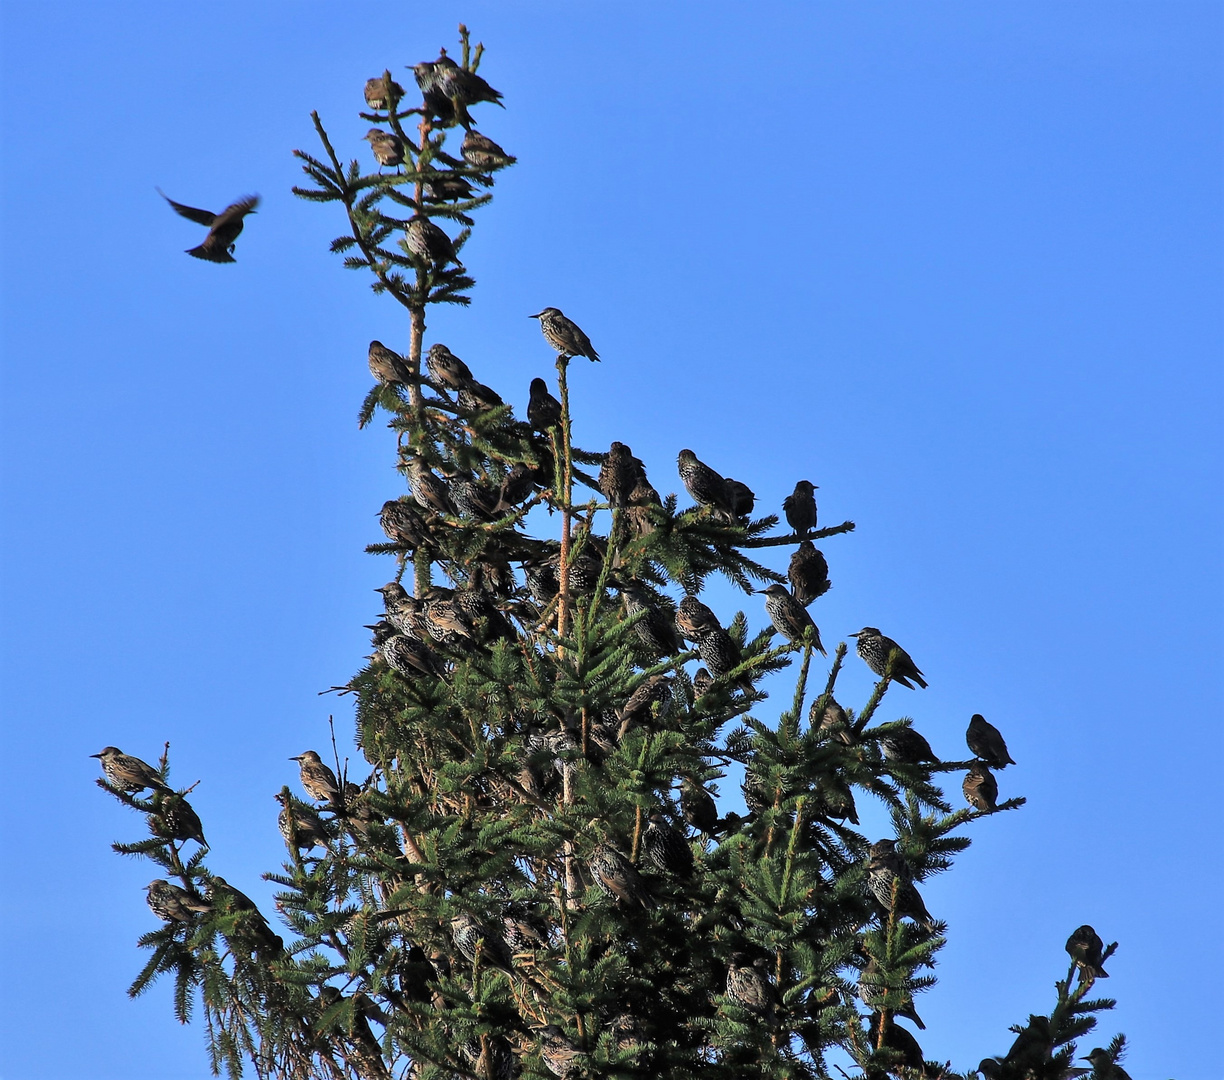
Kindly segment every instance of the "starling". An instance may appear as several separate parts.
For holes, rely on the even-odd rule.
[[[702,505],[724,510],[730,510],[724,478],[714,470],[699,460],[691,450],[683,449],[678,456],[678,472],[686,489],[692,498]]]
[[[876,627],[866,627],[851,636],[857,638],[857,653],[877,676],[890,679],[912,689],[911,679],[924,689],[927,683],[907,652],[899,647],[895,641],[882,635]]]
[[[991,766],[1000,769],[1015,763],[1010,756],[1005,742],[1000,732],[979,714],[974,714],[971,718],[966,735],[966,743],[971,752]]]
[[[133,793],[148,789],[165,792],[172,791],[161,778],[158,771],[139,758],[122,753],[119,749],[113,746],[107,746],[100,753],[89,756],[99,758],[106,781],[112,786],[127,793]]]
[[[912,883],[910,869],[903,856],[895,850],[895,840],[883,839],[871,845],[867,874],[867,884],[873,896],[885,911],[895,911],[896,918],[909,917],[929,931],[934,929],[934,920],[926,909],[919,893]],[[896,894],[894,907],[894,889]]]
[[[611,845],[605,843],[598,845],[590,857],[589,866],[591,877],[599,888],[615,897],[618,901],[648,909],[655,907],[655,902],[647,890],[645,883],[636,869],[623,854]]]
[[[418,1002],[429,1002],[432,998],[433,994],[428,985],[437,981],[437,971],[420,945],[413,944],[409,948],[406,958],[397,965],[397,971],[402,992],[408,1000]]]
[[[192,893],[163,879],[156,879],[147,886],[147,904],[154,914],[164,921],[190,923],[194,917],[194,913],[211,911],[211,905]]]
[[[906,1071],[903,1075],[912,1075],[911,1070],[919,1075],[926,1076],[924,1055],[915,1037],[906,1029],[889,1021],[883,1032],[882,1046],[894,1052],[902,1058],[900,1063]],[[879,1031],[883,1016],[878,1012],[874,1012],[870,1019],[872,1033]]]
[[[562,408],[560,402],[549,392],[546,381],[541,378],[536,378],[531,381],[529,402],[527,408],[527,419],[532,428],[541,433],[547,434],[549,429],[561,424]]]
[[[793,493],[783,500],[783,509],[787,522],[796,533],[804,536],[817,526],[817,509],[813,492],[818,488],[808,480],[801,480],[796,483]]]
[[[874,1012],[880,1011],[883,1001],[889,990],[878,963],[872,958],[861,972],[857,984],[858,996],[867,1007]],[[915,1023],[919,1029],[925,1030],[925,1025],[916,1011],[912,999],[908,997],[903,1004],[889,1006],[890,1011]]]
[[[1098,1047],[1092,1050],[1083,1060],[1088,1061],[1092,1066],[1092,1073],[1091,1080],[1131,1080],[1129,1073],[1116,1063],[1106,1049]]]
[[[549,939],[549,928],[546,920],[524,902],[512,901],[505,906],[502,919],[504,939],[511,950],[515,952],[530,951],[536,948],[547,946]]]
[[[426,356],[426,365],[430,376],[437,385],[457,390],[474,381],[471,371],[464,362],[453,354],[445,344],[435,343],[430,348]]]
[[[288,759],[299,762],[301,784],[311,798],[318,802],[325,802],[335,805],[342,803],[342,794],[333,771],[321,759],[318,753],[312,750],[308,750]]]
[[[558,354],[559,358],[570,358],[584,356],[595,362],[600,360],[587,335],[571,320],[555,307],[547,307],[540,312],[529,317],[539,320],[541,330],[547,342]]]
[[[462,143],[461,152],[464,159],[470,166],[485,172],[494,171],[515,163],[517,159],[507,153],[497,144],[475,130],[468,130]]]
[[[460,472],[448,478],[447,485],[451,501],[461,516],[486,521],[493,519],[500,494]]]
[[[372,151],[379,164],[380,174],[383,167],[392,166],[398,168],[404,163],[404,144],[401,138],[393,132],[385,131],[376,127],[370,129],[363,138],[370,142]]]
[[[680,805],[682,816],[691,827],[706,835],[712,835],[716,829],[718,820],[717,807],[713,798],[703,786],[688,778],[681,780],[680,795]]]
[[[962,786],[966,800],[976,809],[982,812],[991,813],[997,810],[998,785],[996,779],[984,763],[976,761],[971,764]]]
[[[755,506],[755,494],[747,485],[740,481],[726,477],[724,481],[725,493],[725,501],[732,514],[739,518],[746,518],[750,516]]]
[[[720,628],[706,633],[698,640],[698,649],[701,660],[716,679],[726,675],[741,663],[741,655],[740,650],[734,639],[725,631]]]
[[[372,340],[369,345],[368,362],[370,373],[381,385],[397,384],[408,384],[411,378],[407,362],[398,354],[386,347],[379,340]]]
[[[653,658],[678,654],[683,650],[669,603],[656,596],[646,587],[636,582],[628,582],[621,589],[625,600],[627,616],[631,617],[645,613],[634,626],[634,633],[639,642]]]
[[[452,938],[457,948],[469,962],[475,963],[478,956],[490,966],[513,976],[512,958],[508,947],[502,938],[480,923],[469,913],[463,912],[451,919],[450,925]]]
[[[652,706],[660,702],[659,714],[664,713],[671,704],[672,684],[671,680],[661,673],[656,673],[643,681],[631,694],[617,715],[620,722],[619,737],[623,738],[633,724],[641,722],[649,718]]]
[[[178,214],[192,221],[209,228],[206,238],[199,246],[185,250],[188,254],[200,259],[221,263],[231,263],[236,261],[232,256],[236,240],[243,230],[245,215],[255,212],[260,200],[258,195],[244,197],[217,214],[183,205],[171,199],[158,191]]]
[[[516,1065],[513,1050],[508,1039],[498,1034],[492,1034],[462,1044],[461,1049],[465,1057],[472,1066],[472,1073],[483,1080],[513,1080]]]
[[[707,693],[714,681],[713,677],[705,667],[699,667],[693,677],[692,682],[695,699],[699,699]]]
[[[423,624],[428,634],[441,645],[453,648],[472,638],[472,629],[454,601],[452,592],[435,586],[426,593],[422,601]]]
[[[927,740],[912,727],[907,725],[882,734],[879,740],[881,750],[886,761],[915,765],[925,762],[938,763],[939,759],[933,752]]]
[[[469,181],[463,176],[442,172],[429,173],[424,186],[424,195],[426,202],[441,203],[471,199],[477,194]]]
[[[810,541],[804,540],[792,555],[788,567],[788,578],[795,599],[805,607],[829,590],[828,564],[822,552],[815,548]]]
[[[835,775],[826,775],[819,779],[816,786],[816,793],[822,816],[842,821],[847,820],[856,825],[859,821],[852,791],[848,784]]]
[[[558,1025],[550,1024],[538,1029],[538,1050],[541,1061],[549,1071],[560,1080],[570,1080],[579,1070],[580,1051]]]
[[[628,496],[629,505],[626,509],[626,517],[633,536],[640,539],[653,534],[656,528],[656,522],[651,513],[650,507],[662,508],[662,502],[656,489],[650,483],[642,470]]]
[[[461,265],[455,252],[452,241],[445,231],[423,215],[415,214],[409,219],[405,231],[404,242],[409,252],[428,264],[435,271],[440,270],[451,262]]]
[[[816,726],[820,732],[834,736],[846,745],[853,745],[854,738],[849,729],[849,718],[844,708],[830,695],[823,709],[818,712],[820,697],[813,701],[809,714],[809,724]]]
[[[456,512],[450,498],[449,491],[445,483],[432,472],[420,458],[414,458],[408,466],[408,480],[410,489],[418,504],[426,509],[454,516]]]
[[[283,793],[278,793],[274,796],[282,808],[278,815],[278,827],[286,843],[298,850],[320,847],[326,849],[328,837],[318,813],[308,807],[295,804],[288,800]]]
[[[392,581],[375,590],[382,595],[386,612],[386,618],[398,632],[419,640],[425,640],[427,633],[424,628],[420,603],[413,597],[397,582]]]
[[[686,880],[692,877],[694,870],[693,852],[684,838],[667,820],[658,809],[650,811],[648,824],[642,835],[642,849],[647,859],[659,870],[666,875]]]
[[[791,642],[797,644],[803,643],[806,632],[810,629],[812,646],[823,655],[828,655],[821,642],[819,631],[806,608],[789,593],[785,586],[775,583],[760,591],[766,596],[765,606],[774,629]]]
[[[704,635],[722,630],[721,624],[710,608],[694,596],[686,595],[679,604],[675,620],[677,629],[686,640],[697,643]]]
[[[613,509],[621,508],[627,505],[631,493],[636,485],[638,478],[638,471],[630,447],[618,441],[613,441],[602,465],[598,477],[598,488]]]
[[[768,961],[763,958],[758,958],[750,964],[742,953],[735,953],[732,957],[728,970],[726,996],[736,1005],[765,1019],[772,1023],[776,1001],[776,993],[768,972]]]
[[[489,410],[503,406],[505,401],[494,390],[476,380],[472,379],[456,392],[456,403],[458,407],[468,413],[475,413]]]
[[[530,496],[536,485],[536,473],[530,466],[516,462],[502,480],[496,511],[502,512],[517,506]]]
[[[367,79],[364,88],[364,97],[369,108],[376,111],[393,111],[398,101],[404,96],[404,90],[398,83],[391,79],[389,71],[385,71],[382,76]]]
[[[426,111],[431,115],[436,117],[444,124],[451,124],[454,119],[454,108],[450,99],[442,88],[441,74],[438,70],[436,62],[424,61],[413,66],[414,77],[422,93]]]
[[[1035,1072],[1036,1067],[1049,1063],[1053,1044],[1053,1039],[1049,1017],[1030,1014],[1028,1024],[1021,1030],[1005,1058],[1004,1064],[1012,1066],[1018,1075],[1030,1075],[1029,1069]]]
[[[434,64],[434,78],[438,87],[457,107],[486,102],[501,105],[502,94],[491,87],[483,77],[455,63],[443,49]]]
[[[424,519],[406,499],[396,499],[385,502],[380,513],[380,524],[385,534],[395,543],[413,551],[422,545],[429,534]]]
[[[1087,979],[1109,978],[1109,974],[1103,969],[1103,942],[1091,925],[1085,924],[1076,929],[1066,942],[1066,951]]]
[[[202,829],[202,823],[194,810],[183,796],[175,793],[156,792],[153,797],[153,811],[149,817],[150,830],[156,835],[165,839],[182,841],[194,840],[203,847],[208,847]]]

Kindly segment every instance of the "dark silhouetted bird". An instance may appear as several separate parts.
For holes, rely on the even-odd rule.
[[[598,480],[599,489],[614,509],[624,507],[628,502],[630,494],[638,481],[638,469],[631,450],[627,445],[618,441],[613,441],[600,469]]]
[[[755,494],[747,485],[740,481],[730,478],[724,478],[726,504],[734,516],[741,518],[749,517],[753,511],[755,504]]]
[[[428,179],[423,185],[423,192],[426,203],[443,203],[470,199],[476,196],[477,192],[465,177],[442,172],[428,173]]]
[[[708,692],[714,680],[713,676],[710,673],[705,667],[699,667],[694,674],[692,681],[694,694],[696,699],[700,698]]]
[[[895,840],[883,839],[870,846],[867,874],[867,884],[873,896],[885,911],[894,911],[897,918],[909,917],[930,931],[934,928],[934,922],[912,882],[910,868],[903,856],[895,850]],[[896,894],[894,907],[894,889]]]
[[[426,364],[428,372],[434,382],[449,389],[458,390],[473,382],[472,372],[462,360],[453,354],[445,344],[439,342],[432,345],[426,354]]]
[[[404,142],[397,134],[377,128],[371,128],[363,138],[370,142],[372,151],[379,164],[380,174],[383,167],[394,167],[399,168],[404,162]]]
[[[502,94],[491,87],[481,76],[458,65],[443,51],[433,65],[433,87],[450,101],[454,118],[465,127],[470,127],[471,122],[467,106],[483,102],[488,102],[501,105]]]
[[[939,762],[938,758],[933,752],[927,740],[911,726],[904,726],[882,734],[879,740],[881,750],[887,761],[909,764],[919,764],[925,762]]]
[[[1021,1030],[1005,1058],[1004,1065],[1011,1066],[1017,1076],[1042,1075],[1035,1070],[1050,1062],[1053,1042],[1051,1027],[1048,1017],[1031,1014],[1027,1025]]]
[[[386,385],[395,383],[404,384],[410,382],[410,374],[407,362],[401,356],[385,346],[379,340],[372,340],[369,345],[368,362],[371,375],[381,384]]]
[[[483,520],[491,520],[495,513],[499,495],[497,491],[465,474],[457,472],[448,477],[447,484],[451,502],[461,516]]]
[[[536,485],[536,472],[532,467],[522,463],[515,463],[506,474],[500,485],[496,511],[501,513],[518,505],[530,496]]]
[[[597,846],[590,857],[589,866],[591,876],[597,886],[626,905],[653,908],[655,903],[639,873],[629,860],[610,844],[604,843]]]
[[[734,953],[728,968],[726,996],[738,1006],[763,1018],[768,1022],[772,1022],[776,1004],[776,992],[768,972],[768,962],[763,958],[758,958],[749,964],[744,953]]]
[[[813,702],[809,712],[809,723],[817,727],[818,731],[834,736],[847,745],[853,745],[854,738],[849,728],[849,718],[844,708],[830,696],[823,709],[819,708],[820,698]]]
[[[787,522],[796,533],[804,535],[815,528],[817,520],[817,508],[813,493],[818,488],[808,480],[801,480],[796,483],[793,493],[783,500],[783,509]]]
[[[678,472],[685,487],[692,498],[702,505],[730,512],[725,480],[720,474],[698,459],[690,449],[683,449],[678,456]]]
[[[283,793],[278,793],[274,796],[282,808],[278,815],[278,827],[287,844],[299,850],[317,847],[326,848],[328,837],[319,815],[313,809],[288,801]]]
[[[318,753],[312,750],[308,750],[288,759],[299,762],[300,778],[302,786],[312,799],[338,806],[342,800],[342,794],[333,771],[321,759]]]
[[[1104,948],[1102,940],[1091,925],[1085,924],[1075,930],[1066,942],[1066,951],[1078,968],[1089,978],[1109,978],[1109,974],[1103,968],[1103,954]]]
[[[966,735],[966,743],[971,752],[991,766],[1000,769],[1015,763],[1010,756],[1005,742],[1000,732],[979,714],[974,714],[971,718]]]
[[[459,389],[456,394],[456,404],[468,413],[473,413],[490,410],[504,405],[504,401],[496,392],[486,385],[476,380],[472,379]]]
[[[722,630],[721,624],[710,608],[694,596],[686,595],[681,601],[678,607],[675,621],[678,630],[686,640],[697,642],[706,634]]]
[[[500,146],[477,131],[468,129],[462,144],[461,152],[464,159],[470,166],[485,172],[494,171],[515,163],[517,159],[513,156],[506,153]]]
[[[412,216],[407,223],[404,240],[408,250],[436,270],[440,270],[452,261],[460,264],[451,240],[447,233],[425,216],[418,214]]]
[[[798,602],[806,606],[829,590],[828,564],[822,552],[815,548],[810,541],[804,540],[792,555],[788,568],[788,579],[791,585],[793,595]]]
[[[712,835],[717,827],[718,816],[716,803],[710,794],[703,786],[688,778],[682,778],[680,790],[680,806],[682,815],[690,826],[703,834]]]
[[[560,1080],[569,1080],[579,1072],[581,1053],[576,1045],[557,1024],[549,1024],[537,1030],[538,1050],[541,1061],[549,1071]]]
[[[107,746],[100,753],[89,756],[99,759],[106,781],[114,787],[131,794],[146,789],[167,792],[171,790],[161,778],[157,770],[139,758],[125,754],[114,746]]]
[[[547,384],[543,378],[534,378],[530,385],[530,396],[527,408],[527,419],[533,429],[546,434],[549,428],[560,425],[562,414],[561,403],[549,392]]]
[[[976,809],[983,812],[993,812],[997,810],[998,785],[996,779],[984,763],[976,761],[971,764],[962,785],[966,800]]]
[[[482,924],[473,916],[465,911],[451,919],[450,926],[452,938],[457,948],[469,962],[475,963],[478,955],[488,965],[509,974],[514,975],[510,950],[501,936]]]
[[[232,256],[236,240],[243,230],[245,215],[255,212],[260,200],[259,195],[247,196],[231,204],[218,214],[184,205],[171,199],[159,190],[163,197],[178,214],[198,224],[208,227],[209,231],[204,241],[195,248],[186,249],[186,253],[197,258],[218,263],[232,263],[236,261]]]
[[[183,796],[172,792],[159,792],[153,795],[153,811],[149,817],[150,830],[156,835],[165,839],[185,841],[190,839],[195,841],[204,847],[208,846],[203,833],[201,821],[194,810]]]
[[[766,596],[765,606],[774,629],[793,643],[802,643],[805,635],[810,629],[813,648],[825,655],[826,651],[821,643],[819,631],[806,608],[791,595],[784,585],[775,583],[760,591]]]
[[[904,1068],[904,1074],[895,1068],[890,1070],[895,1075],[934,1075],[926,1072],[923,1052],[916,1038],[906,1029],[889,1020],[884,1027],[881,1045],[902,1058],[898,1064]],[[881,1013],[877,1012],[870,1017],[869,1025],[872,1033],[879,1032],[883,1017]]]
[[[549,345],[563,358],[571,358],[583,355],[593,361],[600,361],[598,353],[594,350],[588,337],[576,324],[555,307],[547,307],[540,312],[529,317],[538,319],[541,331]]]
[[[446,126],[454,122],[454,107],[449,97],[442,89],[442,82],[436,62],[424,61],[412,66],[416,82],[422,93],[426,112],[437,118]]]
[[[924,689],[928,684],[908,653],[874,627],[866,627],[851,636],[857,638],[857,653],[877,676],[886,677],[912,689],[911,679]]]
[[[394,109],[399,100],[403,97],[404,91],[402,87],[392,79],[389,71],[384,71],[383,75],[365,80],[364,95],[368,108],[377,111],[389,111]]]
[[[147,888],[147,904],[154,914],[164,921],[189,923],[193,920],[195,913],[211,911],[211,905],[196,895],[163,879],[154,879]]]
[[[1131,1080],[1129,1073],[1111,1059],[1109,1052],[1103,1048],[1097,1047],[1082,1059],[1089,1062],[1092,1066],[1091,1080]]]
[[[503,937],[510,949],[516,952],[530,951],[539,947],[547,946],[549,939],[549,928],[547,922],[534,907],[519,901],[511,901],[505,905],[502,918]]]
[[[642,849],[647,859],[659,870],[668,875],[686,880],[692,877],[694,869],[694,860],[691,848],[684,838],[667,820],[658,809],[650,812],[647,826],[642,835]]]

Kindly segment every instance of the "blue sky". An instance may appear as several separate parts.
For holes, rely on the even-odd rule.
[[[1221,756],[1221,9],[1216,3],[434,4],[431,15],[323,4],[2,4],[3,542],[4,846],[3,1080],[208,1076],[200,1030],[175,1025],[164,986],[131,1003],[122,992],[141,962],[132,942],[154,924],[142,896],[153,869],[111,855],[109,841],[140,836],[141,822],[95,789],[93,753],[109,742],[152,760],[170,739],[177,783],[194,783],[216,870],[257,897],[283,854],[271,795],[295,775],[287,756],[325,743],[330,709],[344,745],[351,730],[345,703],[317,694],[358,667],[387,566],[364,554],[382,501],[399,493],[386,431],[355,429],[369,339],[406,343],[406,320],[325,250],[341,227],[335,211],[294,200],[294,147],[315,148],[308,112],[317,107],[344,157],[368,155],[357,110],[365,77],[433,56],[463,18],[490,48],[483,74],[506,95],[508,111],[489,110],[483,129],[518,156],[464,254],[479,283],[472,309],[432,315],[430,330],[519,407],[552,358],[527,314],[553,303],[582,323],[605,362],[574,367],[574,409],[583,446],[629,442],[661,491],[679,490],[674,457],[683,446],[750,485],[774,509],[800,476],[819,484],[822,521],[856,520],[858,532],[825,544],[835,588],[813,608],[827,643],[871,623],[903,642],[930,678],[929,691],[890,693],[884,716],[911,715],[939,753],[960,755],[967,716],[978,710],[1003,730],[1018,765],[999,777],[1003,794],[1028,796],[1024,810],[982,823],[955,872],[927,887],[926,902],[952,925],[937,988],[920,1000],[927,1054],[965,1067],[1009,1045],[1008,1025],[1050,1007],[1068,932],[1085,920],[1120,945],[1107,989],[1120,1003],[1100,1036],[1127,1031],[1135,1079],[1217,1077],[1220,933],[1207,911],[1222,887],[1218,766]],[[168,211],[153,189],[213,210],[252,190],[265,197],[228,267],[186,258],[201,231]],[[852,660],[839,698],[859,705],[870,689],[866,669]],[[761,605],[720,589],[715,606],[765,624]]]

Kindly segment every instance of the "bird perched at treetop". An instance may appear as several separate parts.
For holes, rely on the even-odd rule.
[[[385,71],[382,76],[367,79],[364,88],[364,95],[367,105],[374,111],[392,110],[404,94],[403,88],[391,78],[389,71]]]
[[[927,683],[907,652],[874,627],[865,627],[860,631],[849,636],[857,638],[857,653],[877,676],[886,677],[912,689],[911,679],[925,689]],[[891,664],[890,669],[890,657],[894,657]]]
[[[405,231],[404,242],[410,252],[430,264],[431,269],[440,270],[452,261],[460,265],[451,239],[446,232],[423,215],[416,214],[409,219]]]
[[[1129,1073],[1111,1059],[1109,1052],[1103,1048],[1096,1047],[1083,1060],[1088,1061],[1092,1066],[1092,1080],[1131,1080]]]
[[[183,796],[176,793],[159,791],[154,793],[153,800],[154,809],[149,818],[150,829],[154,834],[166,839],[175,840],[194,840],[204,847],[208,846],[203,833],[200,819],[194,810]]]
[[[650,811],[647,826],[642,836],[642,849],[647,858],[656,868],[666,874],[686,880],[693,876],[694,862],[692,851],[684,837],[671,825],[658,809]]]
[[[548,344],[563,358],[572,358],[578,356],[584,356],[595,362],[601,359],[592,346],[589,338],[576,324],[555,307],[547,307],[540,312],[529,317],[539,320],[540,328]]]
[[[820,639],[819,631],[805,607],[795,599],[783,585],[775,583],[760,591],[766,596],[765,605],[773,627],[792,643],[803,643],[805,633],[810,629],[813,647],[823,655],[827,655]]]
[[[1068,954],[1085,976],[1092,978],[1109,978],[1109,974],[1103,969],[1103,942],[1091,925],[1085,924],[1076,929],[1068,939],[1065,947]]]
[[[934,929],[934,922],[912,882],[909,866],[903,856],[895,850],[895,840],[883,839],[870,846],[867,876],[868,887],[876,900],[885,911],[894,911],[898,919],[908,916],[928,930]],[[894,889],[896,894],[894,907]]]
[[[299,850],[319,847],[326,848],[328,839],[321,820],[316,812],[309,808],[292,802],[282,793],[276,793],[275,798],[282,808],[278,815],[278,828],[287,843]]]
[[[186,253],[200,259],[220,263],[232,263],[236,261],[232,256],[236,240],[243,230],[245,215],[255,212],[260,200],[258,195],[247,196],[231,204],[218,214],[184,205],[171,199],[158,189],[159,193],[178,214],[210,229],[205,240],[195,248],[186,249]]]
[[[494,171],[515,163],[517,159],[508,153],[492,140],[472,129],[468,129],[461,147],[461,153],[464,159],[470,166],[485,171]]]
[[[1010,756],[1005,742],[1000,732],[979,714],[974,714],[971,718],[966,735],[966,743],[971,752],[991,766],[1001,769],[1014,762]]]
[[[405,384],[411,380],[407,362],[401,356],[385,346],[379,340],[372,340],[369,345],[368,364],[371,374],[380,384],[385,385],[396,383]]]
[[[815,528],[817,520],[817,508],[814,496],[817,486],[806,480],[801,480],[796,483],[794,492],[783,500],[783,510],[788,523],[798,534],[804,535]]]
[[[192,893],[163,879],[154,879],[147,888],[147,905],[163,921],[188,923],[193,920],[194,914],[211,910],[211,905]]]
[[[124,792],[133,793],[147,788],[165,792],[172,791],[161,778],[157,770],[139,758],[125,754],[114,746],[107,746],[100,753],[89,756],[99,759],[105,777],[108,783]]]
[[[880,747],[886,761],[913,764],[939,761],[925,738],[911,726],[904,726],[888,732],[880,736]]]

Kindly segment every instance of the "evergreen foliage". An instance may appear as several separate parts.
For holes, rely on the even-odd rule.
[[[638,459],[578,447],[570,421],[567,356],[556,358],[559,416],[535,426],[424,341],[429,305],[467,303],[474,281],[460,260],[464,243],[510,156],[473,133],[473,111],[500,98],[477,73],[483,52],[461,27],[461,56],[414,68],[424,100],[411,108],[389,71],[367,83],[365,121],[397,137],[401,166],[343,164],[316,113],[322,157],[296,152],[311,183],[298,196],[343,205],[349,229],[331,247],[408,310],[408,350],[370,352],[378,380],[359,411],[363,427],[382,409],[398,437],[397,466],[408,488],[382,510],[387,539],[368,550],[394,560],[368,664],[337,692],[353,695],[363,776],[302,764],[305,795],[280,791],[287,858],[274,880],[283,940],[247,897],[211,871],[200,825],[183,798],[154,787],[150,799],[103,779],[100,786],[149,819],[151,838],[115,848],[153,860],[167,876],[150,886],[150,903],[164,924],[138,941],[151,955],[130,993],[171,974],[180,1022],[201,1006],[214,1070],[289,1078],[737,1077],[953,1077],[974,1075],[928,1059],[912,1030],[948,927],[928,914],[917,889],[970,844],[965,828],[1025,801],[1013,797],[990,811],[951,808],[940,782],[971,762],[937,760],[906,718],[879,721],[897,651],[862,709],[843,708],[834,697],[848,647],[838,644],[826,674],[811,670],[816,636],[751,633],[743,610],[715,625],[677,627],[677,604],[719,573],[747,594],[786,578],[755,559],[762,548],[815,542],[852,532],[853,524],[777,534],[778,517],[737,514],[753,501],[741,484],[722,504],[683,506],[674,494],[660,499]],[[1073,963],[1051,1013],[1017,1026],[1014,1046],[977,1066],[983,1076],[1017,1080],[1085,1075],[1073,1064],[1079,1041],[1114,1002],[1089,996],[1100,967]],[[794,666],[794,696],[775,721],[762,718],[762,677]],[[890,811],[896,849],[859,832],[856,800],[879,799]],[[719,811],[710,799],[733,766],[742,770],[747,815]],[[1118,1036],[1092,1067],[1107,1076],[1124,1045]]]

